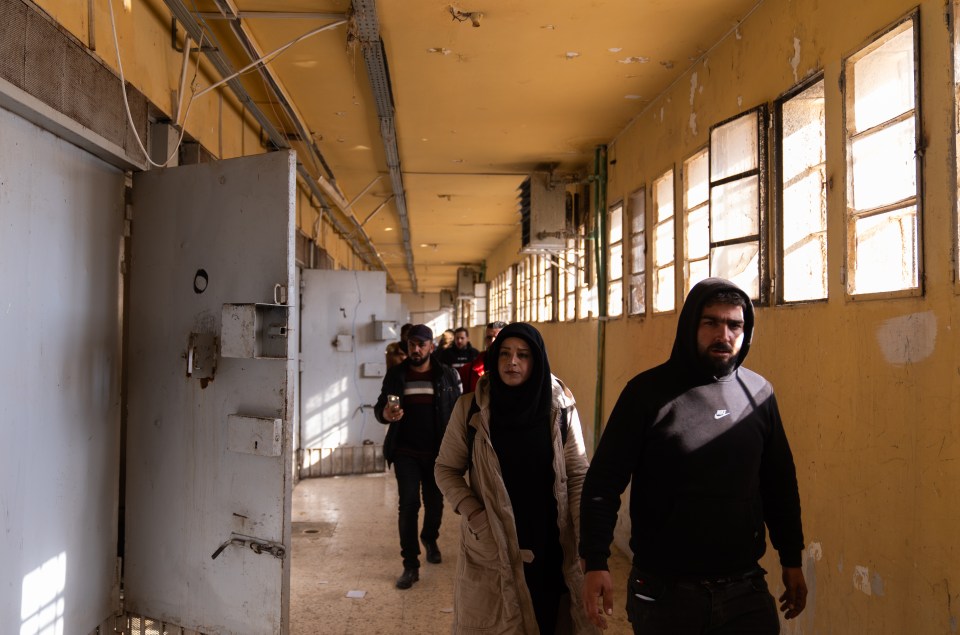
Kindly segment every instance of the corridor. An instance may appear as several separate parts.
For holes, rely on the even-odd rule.
[[[402,570],[397,533],[397,503],[396,482],[391,472],[377,474],[307,479],[298,483],[293,492],[293,553],[291,583],[291,634],[296,635],[428,635],[449,633],[452,622],[453,588],[458,547],[458,517],[446,507],[439,543],[444,562],[436,566],[422,561],[419,581],[408,591],[397,590],[393,583]],[[608,634],[615,635],[631,633],[623,608],[622,583],[626,578],[629,561],[617,551],[610,563],[615,582],[621,585],[615,598],[615,611]]]

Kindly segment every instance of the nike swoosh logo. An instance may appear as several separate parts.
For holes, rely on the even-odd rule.
[[[719,419],[723,418],[731,414],[730,412],[724,411],[717,411],[719,412],[715,413],[714,418],[718,420]]]

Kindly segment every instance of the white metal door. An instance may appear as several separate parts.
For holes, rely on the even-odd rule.
[[[142,173],[134,177],[130,315],[125,574],[126,608],[132,613],[205,633],[286,633],[288,626],[291,481],[290,477],[292,400],[297,349],[288,319],[294,311],[294,237],[295,155],[290,151]]]
[[[373,408],[379,394],[386,368],[384,351],[389,340],[398,337],[375,332],[377,323],[383,321],[397,322],[397,315],[387,314],[386,279],[384,272],[305,270],[302,277],[301,334],[302,371],[300,389],[300,439],[303,456],[301,476],[318,476],[383,471],[382,445],[386,428],[375,419]]]

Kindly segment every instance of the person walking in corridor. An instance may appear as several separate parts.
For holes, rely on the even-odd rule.
[[[426,561],[436,564],[443,560],[437,544],[442,517],[443,499],[434,479],[434,464],[452,409],[461,392],[459,373],[431,358],[434,346],[432,329],[419,323],[410,329],[407,342],[407,359],[387,371],[374,412],[379,422],[389,425],[384,444],[384,458],[394,466],[399,496],[399,530],[403,571],[395,583],[398,589],[408,589],[419,580],[418,523],[422,489],[424,513],[423,525],[419,538],[426,550]]]
[[[776,607],[758,563],[766,548],[766,528],[779,555],[785,592],[780,597],[780,610],[791,620],[805,608],[807,591],[801,565],[804,546],[795,466],[772,387],[763,377],[743,367],[754,329],[754,311],[749,297],[732,282],[710,277],[692,288],[681,312],[670,360],[633,378],[623,390],[611,414],[586,477],[581,498],[581,555],[585,565],[584,604],[593,622],[603,628],[612,610],[612,583],[607,564],[622,491],[632,479],[630,502],[632,568],[627,585],[627,613],[635,632],[647,635],[741,634],[773,635],[781,630]]]
[[[515,634],[598,633],[587,617],[580,600],[583,577],[576,553],[580,489],[588,465],[573,393],[552,374],[540,332],[526,323],[506,325],[487,351],[486,374],[480,379],[475,393],[464,395],[456,405],[436,462],[437,484],[454,510],[461,515],[461,542],[454,596],[454,633]]]

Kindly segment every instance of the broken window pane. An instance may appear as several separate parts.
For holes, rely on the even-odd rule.
[[[782,299],[787,302],[814,300],[827,298],[827,255],[826,208],[824,81],[820,80],[807,89],[784,102],[781,111],[782,146],[781,189],[782,211],[781,233],[782,267]]]
[[[759,243],[755,241],[713,248],[711,255],[711,275],[721,277],[730,280],[739,286],[752,298],[759,297]]]
[[[759,233],[759,178],[754,175],[713,187],[711,199],[711,238],[714,243]]]
[[[863,218],[858,218],[854,225],[854,248],[856,252],[855,262],[859,264],[852,274],[854,293],[872,293],[904,289],[918,286],[918,249],[916,229],[917,224],[916,205],[905,209]]]
[[[645,309],[645,296],[644,275],[632,275],[630,280],[631,284],[630,289],[629,308],[630,314],[634,315],[644,313]]]

